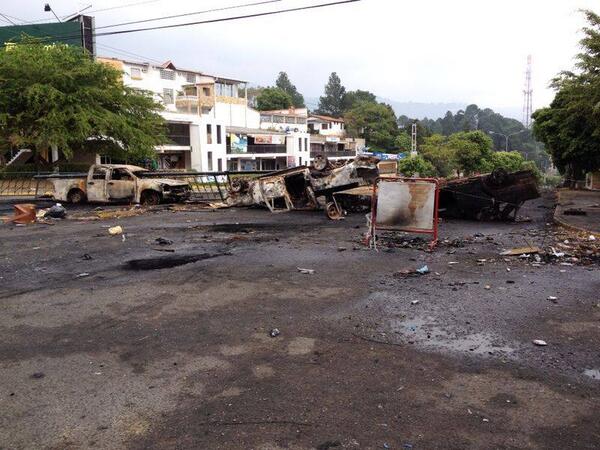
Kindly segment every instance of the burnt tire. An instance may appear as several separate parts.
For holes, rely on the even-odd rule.
[[[85,202],[86,198],[85,194],[82,190],[78,189],[72,189],[68,194],[67,199],[68,203],[75,204],[80,204]]]
[[[328,158],[322,155],[318,155],[314,158],[313,162],[313,166],[316,170],[321,171],[325,170],[328,167],[329,163]]]
[[[140,202],[142,205],[147,206],[155,206],[159,204],[160,204],[160,202],[161,198],[159,193],[155,191],[144,191],[141,195]]]
[[[333,202],[328,202],[325,207],[325,212],[328,218],[332,220],[340,220],[344,215],[344,211],[339,208],[338,207],[335,202],[331,201]]]

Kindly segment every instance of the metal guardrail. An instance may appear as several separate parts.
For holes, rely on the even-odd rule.
[[[47,192],[53,190],[52,184],[46,180],[35,178],[38,175],[43,175],[43,173],[33,172],[0,172],[0,197],[38,197],[43,195]]]
[[[144,177],[183,179],[190,184],[193,198],[197,200],[212,201],[224,201],[227,197],[232,181],[237,178],[255,178],[272,172],[268,171],[249,171],[231,172],[227,171],[215,172],[158,171],[147,172]],[[83,177],[88,175],[80,172],[66,173],[59,173],[15,172],[11,173],[3,172],[0,176],[0,197],[24,197],[37,198],[53,192],[53,186],[47,178],[56,177]]]

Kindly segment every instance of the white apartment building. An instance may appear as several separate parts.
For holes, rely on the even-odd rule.
[[[128,86],[153,92],[156,99],[165,104],[165,110],[161,113],[167,122],[170,144],[157,148],[159,167],[163,169],[184,169],[205,172],[252,170],[277,170],[309,163],[310,144],[306,126],[282,129],[261,126],[261,114],[248,106],[246,81],[206,74],[198,71],[176,67],[170,60],[162,65],[111,58],[97,58],[102,62],[112,65],[123,73],[123,83]]]
[[[361,138],[352,138],[347,136],[344,119],[321,115],[312,114],[307,117],[307,128],[311,136],[311,159],[318,155],[326,156],[328,159],[337,160],[346,160],[355,158],[358,151],[362,150],[365,146],[365,140]]]

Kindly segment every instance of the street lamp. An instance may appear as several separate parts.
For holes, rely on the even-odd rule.
[[[515,135],[528,131],[529,130],[525,129],[514,133],[508,134],[501,133],[492,131],[489,131],[490,134],[494,134],[502,136],[505,138],[505,151],[509,152],[508,151],[508,144],[509,138]]]
[[[52,12],[55,17],[58,21],[58,22],[62,22],[61,21],[60,19],[52,9],[49,3],[46,3],[44,6],[44,11],[47,12]]]

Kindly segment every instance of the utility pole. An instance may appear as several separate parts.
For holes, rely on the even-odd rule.
[[[416,122],[412,124],[411,143],[411,156],[413,156],[417,154],[417,124]]]
[[[527,61],[527,66],[525,76],[525,83],[523,93],[523,123],[526,128],[531,128],[532,103],[532,95],[531,76],[532,56],[528,54]]]

